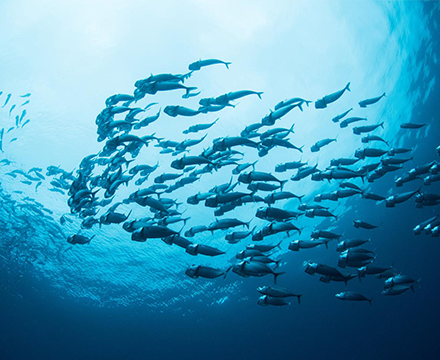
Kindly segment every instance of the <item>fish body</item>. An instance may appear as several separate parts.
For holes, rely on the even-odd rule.
[[[371,307],[371,303],[372,299],[369,299],[364,296],[364,295],[357,293],[349,291],[347,292],[342,292],[335,295],[335,297],[341,300],[350,301],[368,301]]]
[[[349,239],[342,241],[337,244],[337,249],[335,249],[339,252],[342,252],[349,249],[353,248],[358,247],[366,243],[370,242],[370,240],[368,239]]]
[[[307,177],[314,173],[320,171],[317,169],[317,165],[316,165],[312,167],[303,167],[298,169],[297,173],[293,176],[291,178],[292,181],[298,181]]]
[[[426,123],[421,124],[413,123],[403,123],[399,126],[403,129],[419,129],[427,125]]]
[[[259,208],[257,211],[255,216],[261,219],[263,219],[271,221],[283,221],[288,220],[293,218],[297,218],[300,213],[295,212],[277,208],[273,207],[267,207],[265,208]]]
[[[266,126],[271,126],[275,124],[275,121],[279,120],[280,118],[284,116],[297,106],[296,104],[292,104],[294,105],[290,105],[284,106],[279,108],[273,112],[272,111],[262,119],[261,123]]]
[[[294,251],[298,251],[301,249],[309,249],[317,247],[321,245],[326,244],[326,241],[322,240],[293,240],[289,245],[289,250]]]
[[[385,128],[383,126],[384,123],[382,121],[380,124],[363,126],[354,127],[353,129],[353,133],[357,135],[359,135],[363,133],[367,133],[373,131],[379,127]]]
[[[199,254],[208,256],[212,257],[224,254],[226,253],[216,248],[210,246],[199,244],[191,244],[186,247],[186,251],[187,253],[195,256]]]
[[[80,245],[89,244],[90,242],[94,237],[94,235],[90,238],[85,237],[87,236],[79,235],[75,234],[67,238],[67,242],[73,245],[79,244]]]
[[[188,69],[191,71],[198,71],[203,67],[219,64],[221,64],[225,65],[228,70],[229,68],[229,64],[230,66],[231,62],[227,62],[217,59],[206,59],[204,60],[199,60],[188,65]]]
[[[369,143],[373,141],[377,141],[385,143],[387,145],[389,145],[387,141],[386,141],[382,138],[376,135],[367,135],[369,136],[362,137],[361,140],[362,143]]]
[[[4,105],[2,107],[4,108],[8,103],[12,95],[13,94],[8,94],[5,101]]]
[[[173,106],[169,105],[164,108],[164,113],[172,117],[177,117],[178,115],[182,116],[186,116],[189,117],[198,115],[201,111],[191,109],[181,106],[177,105]]]
[[[206,266],[197,265],[194,265],[186,269],[185,274],[188,276],[195,279],[200,277],[210,279],[219,278],[217,277],[223,276],[224,276],[224,278],[229,270],[228,268],[226,271],[219,269]]]
[[[355,158],[356,157],[360,159],[364,159],[366,157],[380,157],[387,153],[387,151],[385,150],[373,148],[363,148],[365,149],[360,149],[356,150],[355,154]]]
[[[344,120],[340,123],[340,128],[345,128],[350,124],[356,122],[363,121],[367,121],[367,118],[355,117],[351,117]]]
[[[312,146],[311,147],[311,152],[316,152],[320,151],[322,147],[327,145],[333,142],[336,142],[337,140],[336,138],[332,139],[328,138],[326,139],[324,139],[317,142]]]
[[[303,110],[302,106],[304,103],[308,106],[307,107],[310,105],[308,104],[313,102],[312,101],[308,101],[304,99],[296,97],[297,98],[292,98],[284,100],[280,102],[275,105],[274,109],[277,110],[283,107],[289,106],[294,104],[294,105],[299,107],[302,112]]]
[[[229,104],[230,101],[233,101],[246,96],[253,95],[257,95],[261,100],[261,94],[262,96],[263,92],[259,92],[248,90],[240,90],[238,91],[230,92],[226,94],[216,97],[214,101],[216,105],[224,105]]]
[[[346,116],[349,112],[353,110],[353,108],[350,108],[350,109],[343,113],[334,117],[333,119],[332,117],[332,121],[335,123],[339,122],[339,120],[340,120]]]
[[[369,223],[359,220],[354,220],[353,223],[355,228],[360,228],[369,230],[374,229],[379,227],[380,226],[373,225]]]
[[[214,125],[219,119],[218,117],[214,122],[206,124],[199,124],[191,126],[186,130],[183,131],[184,134],[192,133],[196,133],[200,131],[208,129]]]
[[[386,93],[384,92],[383,94],[377,97],[367,99],[363,100],[358,103],[361,108],[365,108],[369,105],[371,105],[378,102],[378,101],[384,97],[386,97]]]
[[[262,306],[266,306],[270,305],[275,306],[283,306],[290,305],[290,303],[286,300],[283,298],[267,296],[266,294],[258,299],[258,305]]]
[[[350,91],[350,82],[349,82],[344,89],[341,90],[336,92],[329,95],[327,95],[322,98],[315,101],[315,108],[318,109],[322,109],[327,107],[327,105],[337,100],[343,95],[345,91]]]

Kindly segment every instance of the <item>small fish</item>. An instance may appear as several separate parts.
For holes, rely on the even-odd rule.
[[[349,124],[360,121],[367,121],[367,118],[355,117],[351,117],[344,120],[340,123],[340,128],[346,128]]]
[[[369,105],[371,105],[378,102],[382,97],[386,97],[386,93],[384,92],[383,94],[377,97],[373,98],[366,99],[361,101],[358,103],[361,108],[365,108]]]
[[[379,227],[380,226],[373,225],[369,223],[359,220],[354,220],[353,223],[355,228],[360,228],[369,230],[374,229]]]
[[[375,125],[371,125],[355,127],[353,129],[353,133],[357,135],[360,135],[361,133],[365,133],[373,131],[379,127],[382,127],[382,129],[384,128],[383,124],[385,123],[383,122],[380,123]]]
[[[371,303],[372,299],[369,299],[364,296],[364,295],[357,293],[349,291],[350,292],[342,292],[335,295],[335,297],[341,300],[352,301],[368,301],[371,307]]]
[[[328,138],[326,139],[324,139],[317,142],[312,146],[311,147],[311,152],[316,152],[320,151],[322,147],[327,145],[333,142],[336,142],[337,140],[336,138],[332,139]]]
[[[231,62],[225,62],[221,60],[215,59],[206,59],[204,60],[199,60],[190,64],[189,63],[188,69],[192,71],[197,71],[201,69],[203,67],[209,66],[217,64],[224,64],[228,70],[229,68],[229,64],[230,66]]]
[[[336,92],[329,95],[324,96],[323,98],[319,99],[315,102],[315,108],[318,109],[322,109],[327,107],[327,105],[337,100],[342,96],[345,91],[351,91],[350,88],[350,82],[349,82],[344,89],[341,90]]]
[[[6,106],[10,99],[12,94],[8,94],[5,102],[3,106],[2,107],[4,108]]]
[[[427,125],[426,123],[421,124],[413,123],[402,123],[400,126],[400,128],[405,129],[419,129]]]
[[[88,238],[82,235],[72,235],[67,238],[67,242],[73,245],[79,244],[80,245],[89,244],[91,240],[96,236],[94,234],[92,237]]]
[[[24,98],[32,96],[31,95],[31,93],[27,93],[23,95],[20,95],[20,97]]]
[[[28,100],[26,101],[19,106],[21,107],[26,105],[31,102],[30,101],[30,100]]]
[[[333,119],[332,117],[332,121],[335,123],[340,121],[338,120],[340,120],[346,116],[349,112],[353,110],[353,108],[350,108],[350,109],[343,113],[334,117]]]
[[[15,109],[16,105],[14,103],[9,111],[9,116],[11,116],[12,111]]]

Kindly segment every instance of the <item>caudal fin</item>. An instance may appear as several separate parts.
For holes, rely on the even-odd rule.
[[[191,92],[189,91],[195,90],[198,88],[196,87],[186,87],[186,95],[189,96],[187,95]]]
[[[298,304],[300,305],[301,304],[301,300],[300,300],[303,294],[298,294],[300,295],[297,295]]]
[[[295,124],[296,123],[293,123],[290,128],[289,131],[290,133],[294,133],[293,129]]]
[[[230,266],[225,272],[223,278],[225,279],[228,273],[233,267],[234,266]]]
[[[349,81],[345,88],[345,90],[351,91],[350,88],[350,83]]]
[[[281,275],[287,273],[285,272],[281,272],[279,273],[274,273],[274,284],[278,283],[277,282],[277,277]]]
[[[262,99],[261,95],[265,92],[258,92],[256,93],[259,98]]]
[[[280,246],[283,240],[279,240],[281,241],[275,246],[281,250],[281,247]]]

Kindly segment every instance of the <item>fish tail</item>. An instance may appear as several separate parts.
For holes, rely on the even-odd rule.
[[[287,272],[281,272],[279,273],[273,273],[274,275],[274,284],[278,283],[277,282],[277,277],[286,273]]]
[[[258,161],[257,159],[255,162],[251,164],[254,171],[255,171],[255,166]]]
[[[345,90],[351,91],[350,86],[350,82],[348,82],[345,88]]]
[[[305,102],[308,108],[310,102],[311,103],[314,101],[309,101],[305,100]]]
[[[225,65],[227,69],[229,69],[229,65],[233,63],[231,62],[224,62]]]
[[[228,267],[224,274],[223,278],[226,279],[226,277],[228,273],[233,267],[234,266],[229,266],[231,267]]]
[[[304,145],[296,149],[299,151],[302,153],[303,153],[303,150],[302,150],[304,147]]]
[[[372,302],[373,298],[369,299],[367,299],[371,308],[372,305]]]
[[[290,133],[294,133],[293,128],[295,124],[296,123],[293,123],[290,128],[289,131]]]
[[[300,300],[303,294],[298,294],[300,295],[297,295],[298,304],[300,305],[301,304],[301,300]]]
[[[379,125],[384,129],[384,125],[383,127],[384,123],[385,122],[381,122]]]
[[[256,93],[259,98],[262,99],[261,95],[265,92],[258,92]]]
[[[190,78],[193,72],[193,70],[187,73],[182,76],[182,81],[184,84],[185,79]]]
[[[302,105],[300,104],[297,106],[299,107],[302,112],[303,110]]]
[[[281,251],[281,247],[280,246],[283,240],[279,240],[281,241],[275,246],[278,247]]]
[[[286,184],[288,180],[283,180],[285,181],[280,181],[280,189],[283,190],[283,188],[285,184],[285,182]]]
[[[384,92],[382,96],[383,97],[387,97],[386,92]]]
[[[186,95],[188,95],[191,90],[195,90],[198,88],[196,87],[186,87]]]

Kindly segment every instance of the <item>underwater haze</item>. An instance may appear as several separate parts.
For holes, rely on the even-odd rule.
[[[440,170],[439,75],[440,4],[436,1],[207,1],[20,0],[0,2],[0,359],[288,359],[439,359],[439,339]]]

